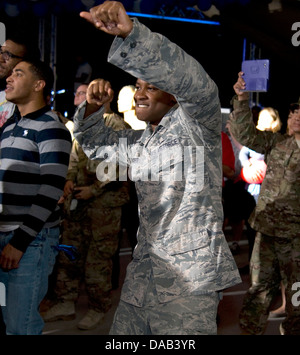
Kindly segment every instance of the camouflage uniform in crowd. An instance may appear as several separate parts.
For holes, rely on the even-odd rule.
[[[300,281],[300,152],[295,137],[266,131],[262,132],[257,130],[254,126],[248,101],[239,101],[234,98],[234,110],[231,115],[231,131],[234,137],[243,145],[265,155],[267,170],[261,189],[257,205],[249,220],[250,226],[257,231],[250,267],[251,275],[251,286],[246,294],[240,316],[240,324],[243,330],[252,334],[262,334],[266,326],[271,303],[278,293],[281,279],[286,286],[286,310],[287,316],[281,326],[285,334],[295,334],[300,335],[300,307],[292,303],[293,295],[298,291],[292,289],[293,284]]]
[[[59,254],[57,269],[57,280],[55,292],[59,301],[77,301],[80,283],[83,275],[89,302],[89,308],[104,313],[108,311],[111,306],[111,293],[112,258],[118,247],[121,224],[121,214],[122,206],[129,201],[128,183],[117,181],[99,181],[96,175],[96,170],[100,162],[89,160],[78,143],[74,139],[68,173],[66,179],[74,182],[78,186],[91,186],[94,197],[87,200],[77,200],[77,207],[70,210],[72,195],[67,198],[64,204],[64,219],[62,227],[62,236],[61,243],[74,246],[78,249],[79,257],[77,261],[70,261],[63,252]],[[104,123],[116,130],[124,129],[127,127],[123,119],[115,114],[104,114]]]
[[[130,165],[130,175],[135,182],[139,204],[139,215],[140,223],[137,238],[138,242],[133,254],[133,259],[128,267],[120,301],[110,334],[171,334],[216,334],[216,313],[218,302],[218,291],[241,282],[236,265],[222,231],[223,215],[221,196],[222,179],[221,146],[221,114],[217,87],[198,62],[161,34],[154,33],[134,18],[134,27],[125,40],[116,37],[109,52],[109,61],[132,75],[152,84],[164,91],[174,95],[178,103],[162,119],[154,131],[149,123],[144,131],[131,130],[114,132],[102,124],[101,109],[83,120],[85,104],[81,105],[74,118],[74,134],[90,159],[100,158],[102,146],[111,145],[112,149],[119,145],[119,138],[123,137],[127,139],[128,151],[118,151],[123,165]],[[189,157],[179,155],[185,148],[191,148]],[[183,165],[186,169],[181,177],[172,174],[180,172]],[[155,177],[147,174],[150,169],[158,173]],[[161,169],[155,169],[161,155]],[[165,179],[169,169],[164,170],[165,166],[170,168],[170,178]]]

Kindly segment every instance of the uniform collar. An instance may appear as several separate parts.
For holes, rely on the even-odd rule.
[[[49,111],[50,110],[50,106],[46,105],[40,109],[30,113],[22,117],[25,117],[23,118],[35,119],[41,116],[45,113]]]
[[[39,117],[50,110],[51,110],[50,106],[46,105],[45,106],[38,110],[32,112],[22,117],[25,117],[23,118],[35,119]],[[15,120],[19,121],[21,119],[21,115],[17,106],[16,107],[13,116],[15,119]]]

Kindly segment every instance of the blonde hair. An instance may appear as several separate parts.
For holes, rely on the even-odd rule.
[[[134,97],[136,89],[135,86],[131,85],[127,85],[123,87],[122,88],[119,92],[117,104],[118,104],[118,111],[121,113],[123,113],[130,110],[134,110],[135,108],[135,104]]]
[[[258,122],[256,127],[258,130],[265,131],[271,131],[274,133],[279,132],[282,126],[282,123],[280,119],[279,112],[275,109],[271,107],[266,107],[260,111],[258,118]]]

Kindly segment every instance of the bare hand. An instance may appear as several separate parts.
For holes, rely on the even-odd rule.
[[[73,192],[75,184],[74,183],[72,180],[67,180],[64,187],[64,197],[66,197]]]
[[[2,252],[0,256],[0,267],[1,267],[5,270],[9,270],[14,269],[19,267],[19,262],[21,259],[24,253],[21,251],[15,248],[11,245],[7,244],[2,251]]]
[[[133,28],[133,24],[130,18],[127,14],[125,9],[122,3],[114,1],[105,1],[104,3],[98,6],[91,8],[89,12],[81,12],[80,16],[93,24],[97,28],[109,34],[126,38],[129,34]]]
[[[76,187],[74,188],[75,198],[79,200],[87,200],[94,196],[93,195],[92,191],[90,186],[83,186],[81,187]]]
[[[60,205],[64,203],[65,199],[65,197],[63,196],[61,196],[57,203],[59,204],[57,205]]]
[[[250,97],[249,96],[248,92],[246,92],[242,91],[246,89],[246,85],[244,80],[243,77],[244,73],[243,72],[239,72],[238,75],[238,79],[236,83],[234,84],[233,88],[235,92],[238,97],[238,100],[246,100]]]
[[[112,88],[110,82],[103,79],[96,79],[91,82],[88,87],[87,92],[86,99],[89,105],[90,104],[95,104],[99,106],[101,106],[111,102],[114,96],[114,93]]]

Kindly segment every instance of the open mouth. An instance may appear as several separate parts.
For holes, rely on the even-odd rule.
[[[5,91],[6,92],[12,91],[13,89],[13,87],[11,86],[7,85]]]

